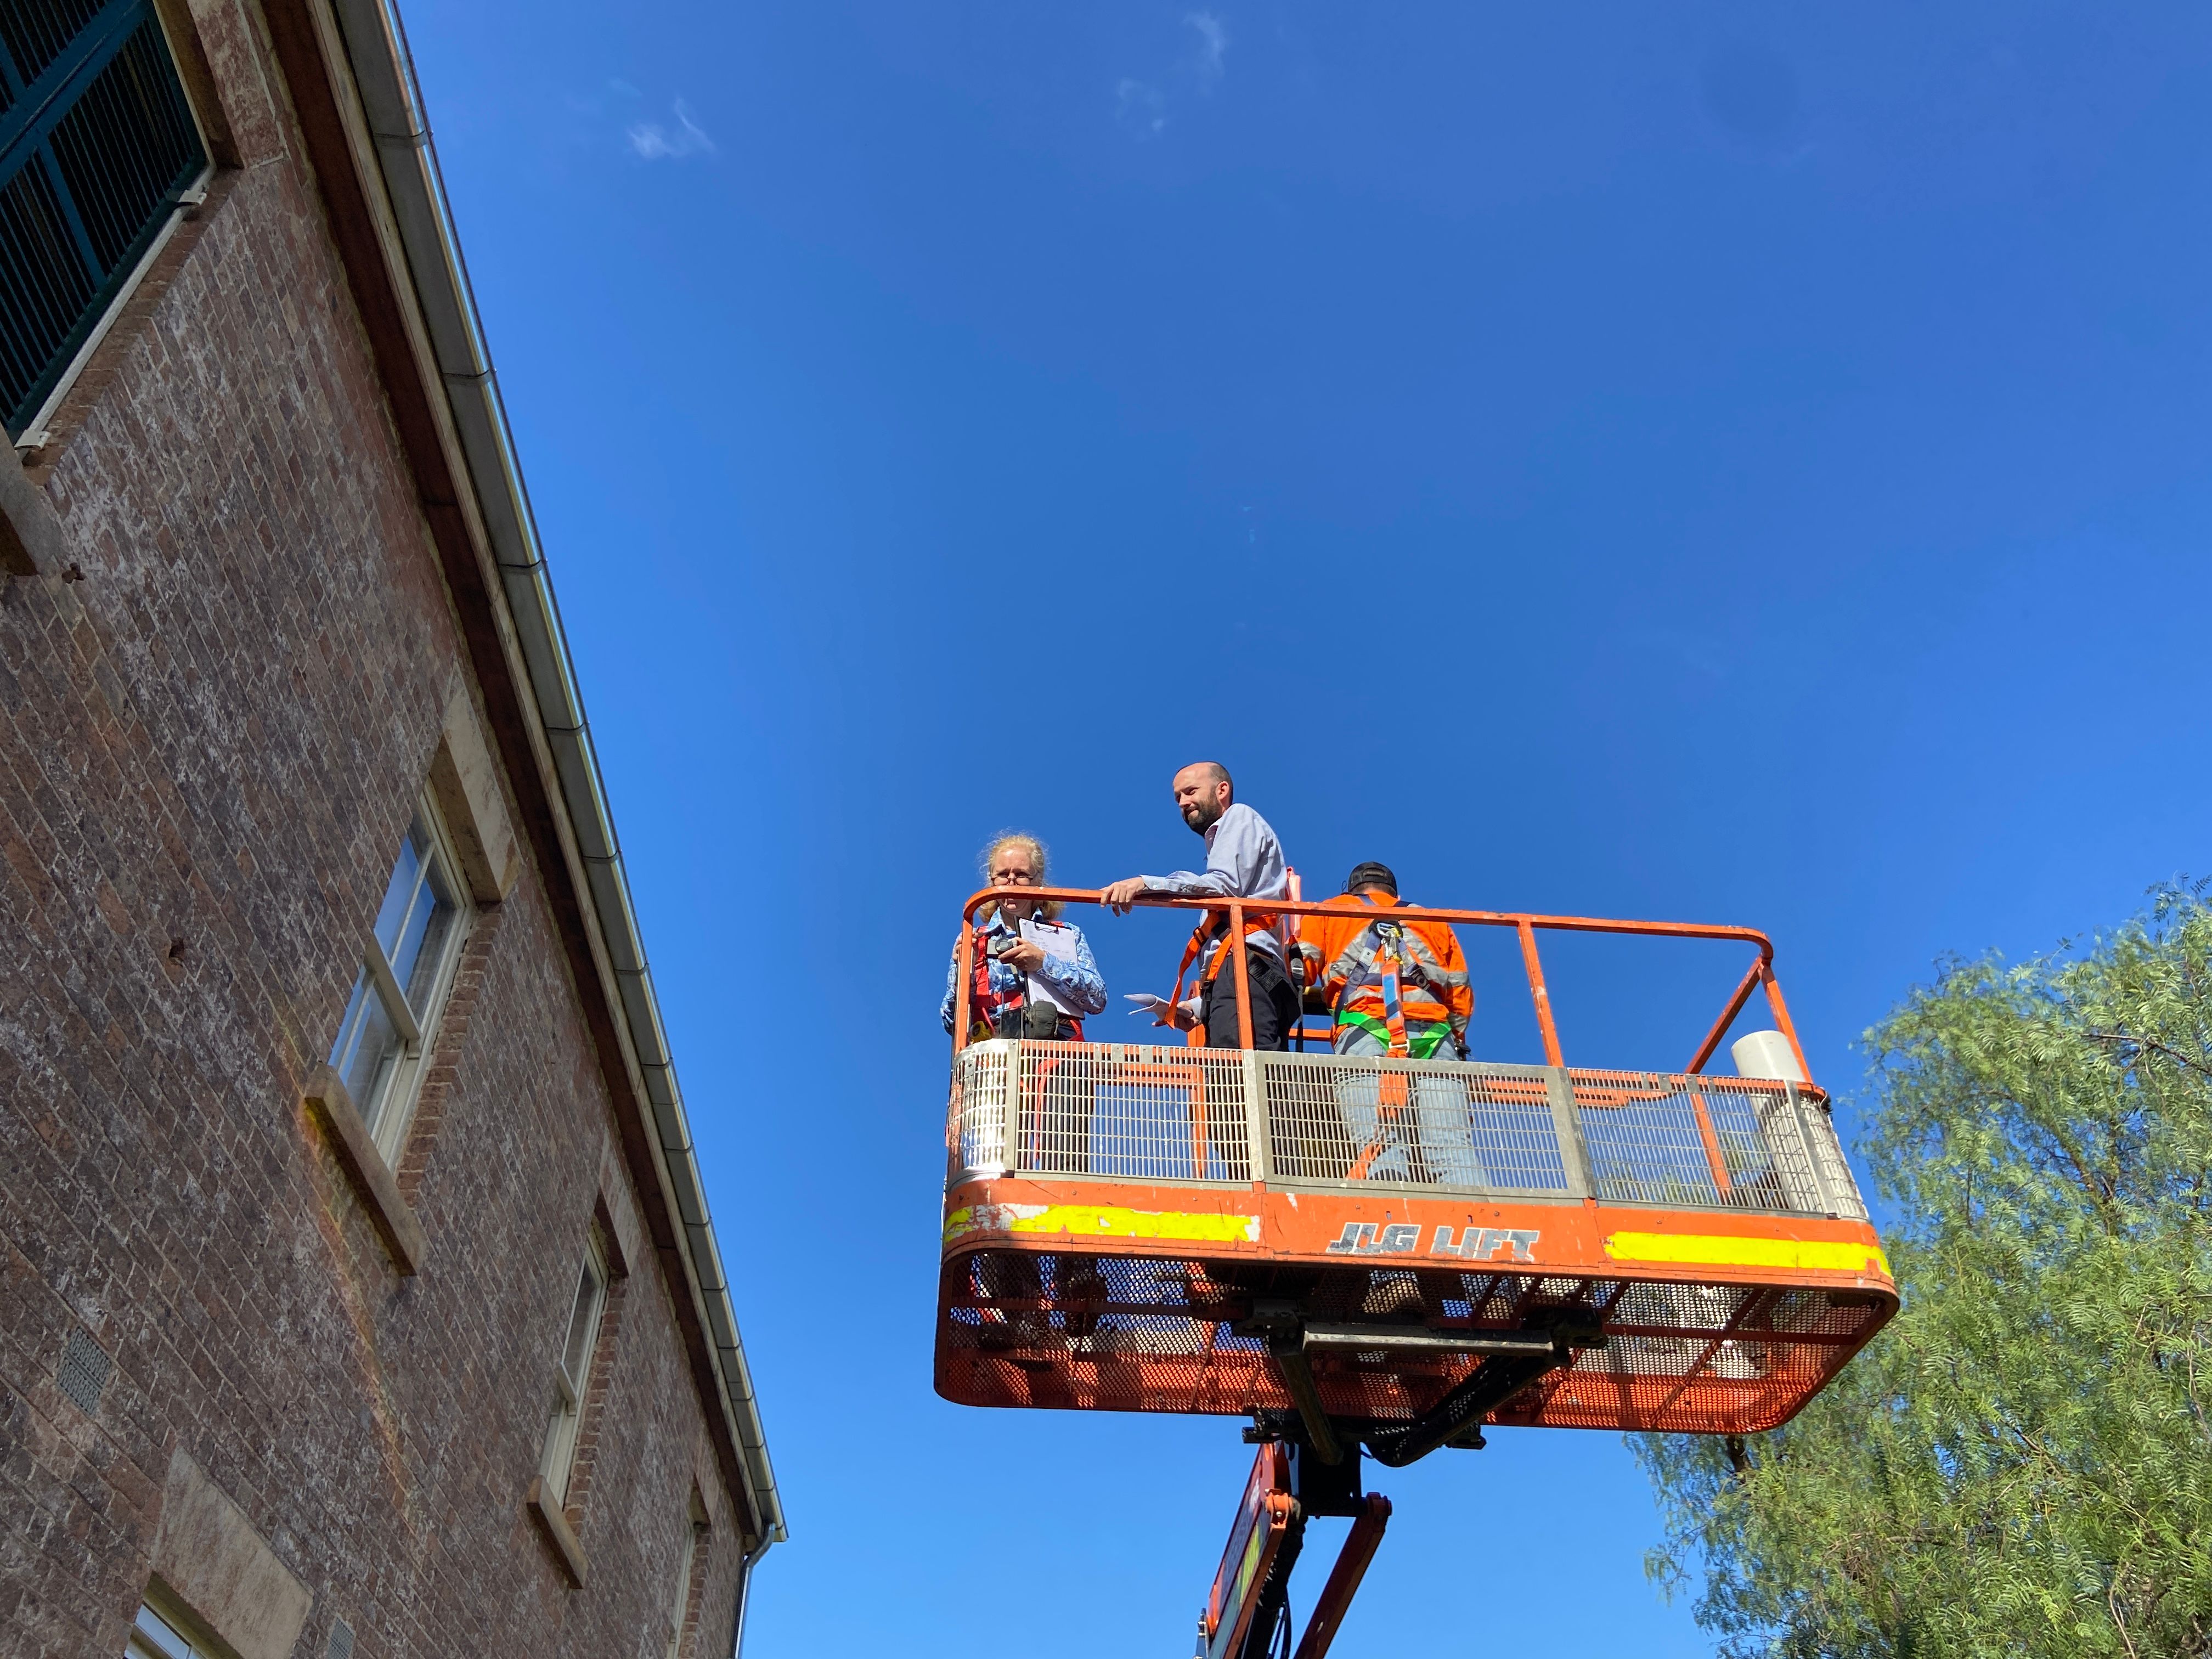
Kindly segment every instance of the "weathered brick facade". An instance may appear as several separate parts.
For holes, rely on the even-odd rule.
[[[194,1572],[175,1494],[217,1488],[307,1599],[289,1651],[322,1656],[342,1618],[363,1656],[665,1655],[694,1487],[706,1510],[686,1654],[725,1650],[744,1554],[764,1530],[713,1381],[680,1238],[608,1030],[619,1014],[580,928],[580,882],[562,854],[558,799],[510,712],[518,697],[454,596],[454,550],[425,509],[422,471],[404,439],[327,178],[302,136],[297,52],[311,0],[206,3],[169,20],[226,166],[106,339],[9,497],[37,569],[0,578],[0,1646],[12,1659],[118,1655],[150,1577],[185,1600]],[[454,709],[487,735],[521,854],[512,889],[475,917],[394,1178],[426,1243],[419,1273],[404,1273],[305,1090],[331,1048],[393,858]],[[567,1512],[588,1571],[580,1587],[527,1504],[583,1241],[599,1215],[616,1262]]]

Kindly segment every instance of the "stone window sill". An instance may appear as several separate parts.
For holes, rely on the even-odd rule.
[[[546,1537],[573,1587],[581,1589],[586,1578],[586,1563],[581,1547],[562,1510],[545,1490],[542,1477],[533,1478],[526,1496],[527,1506]]]
[[[67,567],[66,544],[59,517],[42,489],[29,481],[15,450],[0,438],[0,574],[26,576],[60,574]]]
[[[302,1094],[328,1129],[332,1146],[361,1195],[401,1275],[416,1275],[427,1250],[427,1236],[398,1191],[396,1179],[359,1115],[342,1079],[328,1065],[319,1066]]]

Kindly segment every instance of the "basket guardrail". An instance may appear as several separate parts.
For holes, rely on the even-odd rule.
[[[1785,1080],[1151,1045],[989,1039],[964,1047],[956,1060],[947,1133],[951,1184],[1013,1175],[1226,1186],[1399,1188],[1474,1198],[1551,1199],[1868,1218],[1820,1090]]]

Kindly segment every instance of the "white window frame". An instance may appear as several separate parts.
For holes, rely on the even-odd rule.
[[[353,1102],[380,1152],[395,1167],[412,1120],[465,939],[476,920],[477,907],[464,875],[453,841],[430,791],[420,794],[407,835],[419,820],[428,836],[430,856],[436,860],[453,903],[453,923],[441,945],[422,1011],[413,1007],[375,934],[374,922],[362,929],[358,975],[330,1057],[336,1066],[353,1023],[354,996],[364,989],[380,1004],[396,1028],[402,1045],[398,1061],[374,1098]]]
[[[213,1659],[208,1650],[195,1644],[167,1617],[149,1602],[142,1602],[125,1641],[125,1659]]]
[[[708,1537],[710,1523],[696,1485],[688,1494],[683,1547],[680,1552],[667,1659],[683,1659],[682,1649],[685,1627],[693,1612],[692,1587],[699,1551]]]
[[[539,1469],[545,1491],[557,1508],[566,1506],[584,1407],[590,1390],[593,1362],[612,1282],[608,1255],[595,1224],[591,1230],[568,1306],[568,1316],[555,1369],[554,1396]],[[574,1355],[574,1373],[570,1370],[570,1356]]]

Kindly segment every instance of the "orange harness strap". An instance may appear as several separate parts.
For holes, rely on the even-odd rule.
[[[1197,927],[1186,945],[1170,1001],[1179,1007],[1183,997],[1184,982],[1191,967],[1213,934],[1218,920],[1210,913]],[[1273,913],[1249,912],[1245,920],[1245,939],[1271,931],[1279,918]],[[1230,941],[1225,939],[1200,976],[1199,985],[1211,984],[1217,976],[1230,955]],[[1188,1039],[1194,1047],[1200,1041],[1195,1027]]]
[[[1403,1060],[1410,1054],[1402,1007],[1399,952],[1403,946],[1395,927],[1376,928],[1378,945],[1374,962],[1380,974],[1389,1037],[1388,1055]],[[1403,1073],[1386,1073],[1378,1077],[1375,1134],[1359,1152],[1346,1177],[1354,1182],[1366,1179],[1372,1164],[1382,1155],[1389,1129],[1404,1114],[1408,1103],[1408,1079]]]
[[[1379,947],[1375,962],[1380,970],[1389,1041],[1388,1053],[1394,1057],[1405,1058],[1410,1054],[1403,1012],[1400,973],[1400,952],[1403,946],[1396,927],[1376,927]]]

